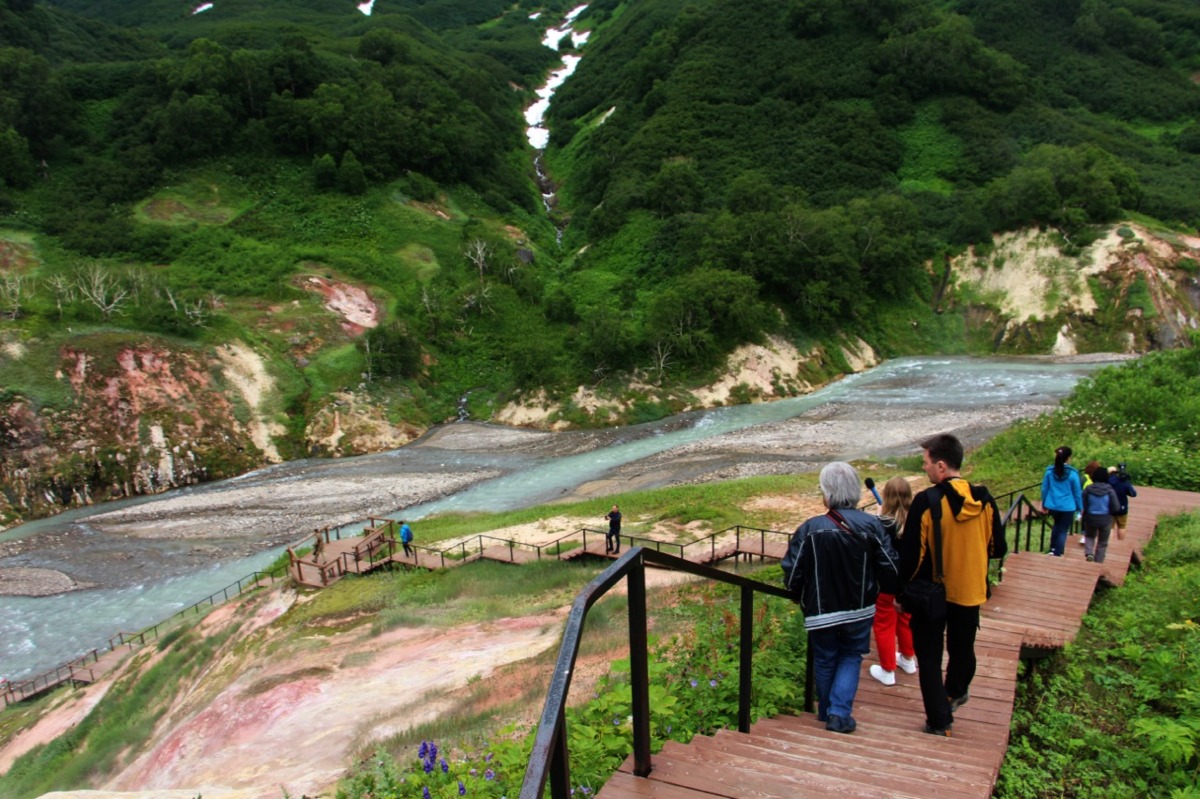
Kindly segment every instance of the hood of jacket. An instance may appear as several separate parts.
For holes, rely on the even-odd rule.
[[[979,516],[984,510],[984,504],[972,496],[970,483],[962,478],[951,478],[943,482],[944,494],[955,519],[962,521],[973,519]]]

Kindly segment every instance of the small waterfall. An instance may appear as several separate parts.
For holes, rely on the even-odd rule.
[[[524,113],[528,127],[526,133],[531,146],[535,149],[534,166],[536,178],[546,213],[553,218],[556,198],[555,187],[545,171],[543,157],[549,138],[549,130],[543,125],[544,117],[554,93],[574,71],[581,59],[579,55],[567,54],[562,57],[562,66],[551,73],[545,85],[536,91],[538,98]],[[567,14],[561,27],[549,29],[543,38],[543,44],[557,51],[562,40],[569,36],[574,47],[581,47],[588,39],[590,32],[576,33],[571,26],[588,6],[584,4],[576,7]],[[561,221],[556,220],[557,240],[561,245],[563,230]],[[531,15],[532,19],[537,19],[540,15]]]

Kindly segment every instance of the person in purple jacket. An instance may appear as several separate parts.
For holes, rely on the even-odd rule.
[[[1085,557],[1090,562],[1104,563],[1114,518],[1120,509],[1119,501],[1116,492],[1107,481],[1108,472],[1103,466],[1096,466],[1090,476],[1092,481],[1083,492],[1083,511],[1082,520],[1085,538]]]

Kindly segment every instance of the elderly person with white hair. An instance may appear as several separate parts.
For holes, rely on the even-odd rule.
[[[852,714],[862,658],[869,650],[876,598],[880,589],[894,591],[897,574],[897,558],[879,518],[856,509],[862,493],[857,472],[846,462],[831,462],[820,471],[819,484],[828,512],[804,522],[794,534],[782,563],[785,583],[801,605],[813,655],[814,679],[818,700],[818,717],[831,732],[852,733],[857,726]]]

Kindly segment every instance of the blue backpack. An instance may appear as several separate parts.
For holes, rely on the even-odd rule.
[[[1093,516],[1116,515],[1119,511],[1119,507],[1115,507],[1114,497],[1111,492],[1094,492],[1088,491],[1084,492],[1085,500],[1085,513]]]

